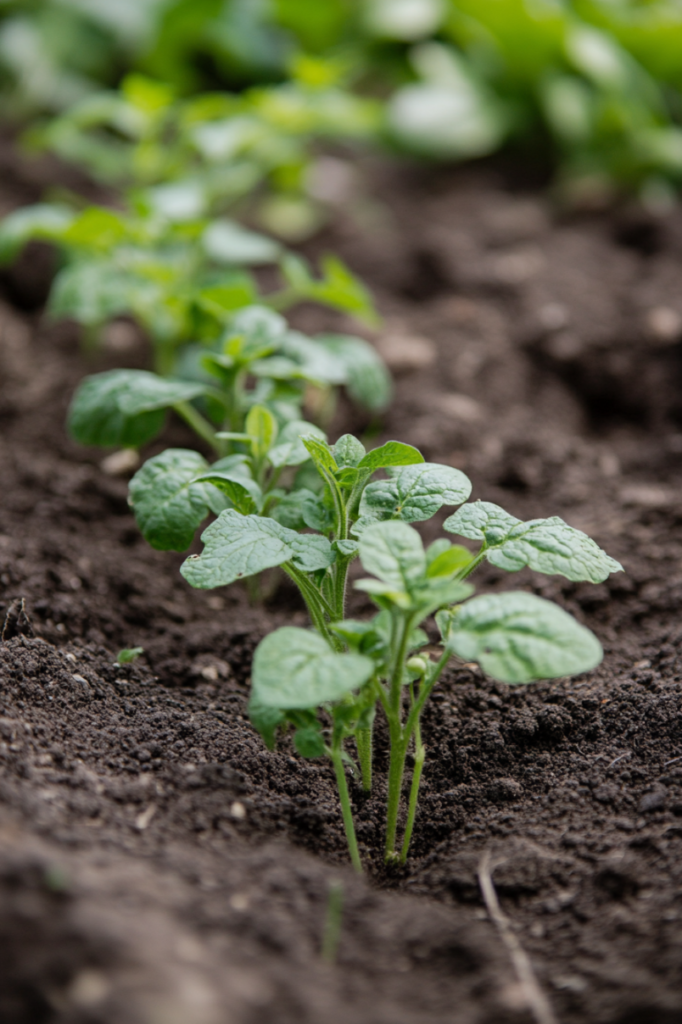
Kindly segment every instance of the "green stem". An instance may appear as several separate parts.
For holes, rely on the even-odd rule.
[[[343,908],[343,887],[340,881],[332,881],[330,885],[321,951],[322,957],[329,964],[335,964],[342,924]]]
[[[439,679],[441,674],[451,657],[451,651],[445,650],[439,660],[430,671],[428,681],[424,681],[420,689],[419,695],[410,710],[405,726],[405,734],[409,738],[418,725],[420,716],[424,706]]]
[[[218,455],[222,454],[220,442],[216,439],[215,432],[210,423],[187,401],[183,401],[177,403],[173,406],[174,410],[184,419],[195,432],[200,437],[208,443]]]
[[[327,641],[333,649],[338,650],[341,645],[340,639],[329,631],[325,617],[327,613],[333,619],[332,610],[322,595],[310,582],[305,575],[290,562],[282,564],[282,568],[296,584],[306,604],[307,609],[314,627]]]
[[[407,746],[399,720],[394,719],[389,721],[390,739],[390,757],[388,783],[385,858],[388,863],[395,858],[395,849],[398,817]]]
[[[458,581],[462,581],[468,578],[486,558],[487,547],[484,545],[475,557],[472,562],[469,563],[462,572],[454,578]]]
[[[355,735],[357,750],[362,774],[363,788],[366,792],[370,792],[372,788],[372,759],[373,737],[373,728],[367,729],[357,729]]]
[[[339,559],[336,564],[334,574],[334,584],[333,605],[336,621],[342,621],[345,617],[345,609],[347,578],[349,564],[349,560],[345,559]]]
[[[168,377],[172,375],[175,368],[176,356],[174,346],[165,341],[157,341],[154,342],[154,363],[155,371],[159,376]]]
[[[407,819],[400,858],[400,863],[405,864],[407,857],[415,820],[420,782],[425,758],[426,751],[421,739],[419,720],[417,720],[415,727],[415,761],[409,799]]]
[[[293,287],[286,287],[263,297],[259,300],[261,303],[278,312],[284,311],[301,300],[301,294],[299,290]]]
[[[342,756],[341,746],[332,749],[329,753],[334,766],[344,825],[351,859],[353,866],[358,873],[363,874],[363,869],[355,832],[350,800]]]
[[[401,695],[404,667],[409,639],[414,619],[414,613],[398,620],[398,630],[402,627],[399,643],[394,644],[395,630],[392,645],[397,653],[392,667],[390,682],[390,701],[392,710],[399,721]]]

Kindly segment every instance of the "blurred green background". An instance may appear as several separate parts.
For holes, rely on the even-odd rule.
[[[682,0],[235,0],[0,0],[0,86],[5,119],[34,125],[30,140],[47,145],[105,180],[152,183],[177,179],[187,172],[179,151],[197,143],[196,125],[223,122],[223,132],[204,130],[202,148],[229,159],[239,151],[239,142],[227,140],[226,119],[252,118],[286,139],[298,138],[302,146],[290,145],[289,159],[271,158],[267,175],[284,166],[282,189],[310,138],[361,139],[435,160],[459,160],[483,156],[510,146],[548,160],[567,191],[632,190],[654,199],[673,195],[682,177]],[[153,143],[153,135],[176,146],[171,159],[161,159]],[[192,121],[194,142],[188,143],[187,120]],[[252,188],[244,171],[242,189]]]

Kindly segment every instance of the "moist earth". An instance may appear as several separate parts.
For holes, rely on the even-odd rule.
[[[682,1019],[682,514],[682,430],[679,404],[682,325],[682,210],[564,211],[500,165],[442,172],[359,162],[355,202],[311,247],[311,254],[334,249],[370,284],[385,322],[371,337],[395,373],[396,399],[385,416],[372,420],[341,399],[329,434],[351,430],[379,443],[390,436],[420,446],[426,458],[462,468],[473,480],[475,497],[497,502],[521,518],[556,514],[593,536],[626,569],[598,586],[486,568],[478,590],[518,587],[555,599],[598,634],[606,653],[600,668],[577,678],[514,688],[487,680],[475,666],[451,667],[432,698],[422,728],[427,751],[413,850],[405,869],[385,871],[381,859],[387,738],[380,724],[375,751],[376,793],[369,798],[350,780],[366,878],[350,871],[332,771],[326,763],[301,759],[286,741],[270,754],[250,726],[246,711],[251,656],[259,639],[282,623],[306,624],[305,610],[284,581],[265,607],[251,607],[244,590],[192,591],[177,573],[183,556],[152,551],[140,537],[126,501],[127,483],[115,461],[71,443],[63,427],[69,396],[83,374],[119,365],[144,366],[149,352],[133,326],[123,320],[107,331],[99,353],[83,353],[73,324],[53,324],[40,312],[55,259],[37,247],[0,278],[0,672],[0,1019],[8,1024],[525,1024],[534,1020],[503,943],[482,902],[477,874],[487,850],[500,902],[561,1024],[672,1024]],[[31,200],[65,172],[48,162],[27,164],[4,142],[2,209]],[[320,954],[332,893],[341,887],[343,917],[333,963]],[[358,329],[328,312],[303,307],[295,316],[303,329]],[[171,422],[155,449],[194,444],[181,425]],[[119,649],[145,648],[133,665],[116,664]],[[363,594],[354,594],[352,614],[370,613]],[[441,518],[423,526],[425,539],[436,537]]]

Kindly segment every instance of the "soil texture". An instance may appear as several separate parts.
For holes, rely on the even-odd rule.
[[[682,211],[649,212],[634,208],[567,215],[494,168],[444,173],[359,166],[367,182],[352,208],[311,249],[337,251],[372,286],[385,322],[373,338],[396,377],[396,402],[379,423],[341,401],[331,433],[348,430],[416,444],[429,460],[458,466],[472,478],[475,497],[497,502],[521,518],[558,514],[594,538],[626,568],[599,587],[525,573],[512,580],[491,567],[480,574],[479,590],[520,587],[556,600],[598,633],[607,654],[598,670],[574,679],[511,689],[467,667],[448,670],[425,715],[426,764],[412,854],[406,869],[386,872],[380,863],[387,736],[377,730],[376,793],[368,799],[351,783],[366,879],[350,872],[331,768],[299,757],[286,742],[269,754],[245,715],[251,658],[257,641],[276,626],[307,621],[295,593],[283,584],[266,608],[252,608],[241,588],[193,592],[177,573],[183,556],[152,551],[140,537],[126,501],[127,481],[106,453],[80,449],[66,437],[63,425],[69,396],[84,373],[120,365],[145,366],[148,352],[131,325],[117,323],[97,355],[83,355],[74,325],[49,323],[40,313],[54,260],[39,248],[0,278],[0,709],[0,1019],[8,1024],[517,1024],[533,1022],[526,993],[481,898],[477,872],[488,850],[498,897],[561,1024],[676,1024],[682,1017],[682,445]],[[55,171],[50,165],[26,165],[5,145],[3,210],[36,197]],[[335,962],[320,955],[332,890],[341,885],[343,910]],[[349,327],[328,313],[306,308],[296,315],[303,329]],[[170,423],[159,448],[193,443],[180,424]],[[140,645],[145,653],[129,667],[115,664],[118,649]],[[354,595],[353,614],[370,612],[363,595]],[[424,525],[425,538],[436,537],[441,519]]]

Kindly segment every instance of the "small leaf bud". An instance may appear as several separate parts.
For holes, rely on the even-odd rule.
[[[418,673],[421,677],[427,672],[429,665],[429,659],[422,656],[414,656],[409,658],[406,664],[407,669],[411,672]]]

